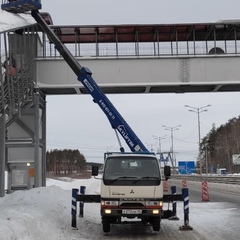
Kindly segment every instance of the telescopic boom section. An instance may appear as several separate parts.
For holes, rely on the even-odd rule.
[[[78,79],[84,86],[87,90],[89,94],[93,97],[94,102],[98,104],[107,117],[111,124],[112,128],[117,130],[123,138],[133,153],[134,152],[148,152],[147,148],[144,145],[136,135],[114,106],[96,83],[92,77],[91,71],[87,67],[82,67],[63,43],[59,39],[43,19],[38,11],[32,11],[32,15],[33,17],[52,42],[55,44],[55,47],[63,57],[67,63],[75,73]],[[122,147],[120,150],[123,151]]]

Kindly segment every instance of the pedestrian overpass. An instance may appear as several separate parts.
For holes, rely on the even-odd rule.
[[[159,93],[218,92],[240,91],[240,70],[239,66],[240,46],[240,22],[228,21],[214,23],[135,25],[83,26],[79,25],[69,26],[54,26],[51,17],[48,13],[41,13],[45,20],[82,66],[88,67],[93,73],[93,77],[106,94],[130,93],[140,93],[144,94]],[[4,196],[4,177],[5,169],[9,172],[8,185],[8,192],[35,187],[45,186],[46,172],[46,95],[87,94],[84,88],[67,64],[59,54],[45,34],[33,22],[20,27],[3,31],[1,35],[3,52],[1,56],[1,62],[8,62],[9,68],[16,67],[17,71],[15,76],[6,75],[1,68],[0,114],[0,196]]]
[[[197,92],[214,92],[239,91],[239,76],[238,60],[240,48],[238,40],[239,36],[239,24],[227,22],[212,24],[146,25],[94,26],[53,26],[52,29],[69,48],[74,56],[78,59],[82,66],[86,66],[90,68],[96,81],[106,93],[174,93]],[[45,40],[44,53],[37,58],[37,79],[42,91],[48,94],[83,94],[87,92],[76,79],[75,75],[64,60],[57,53]]]

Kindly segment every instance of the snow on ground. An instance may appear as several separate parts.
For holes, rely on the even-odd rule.
[[[17,191],[0,199],[0,239],[8,240],[13,239],[22,240],[45,239],[43,240],[58,239],[74,239],[72,237],[74,232],[71,227],[71,188],[77,188],[81,185],[87,186],[87,191],[91,191],[93,193],[99,192],[99,185],[96,185],[96,179],[91,179],[82,181],[80,180],[70,180],[66,181],[66,179],[60,180],[47,179],[47,187],[37,188],[26,191]],[[86,210],[85,215],[89,214],[88,221],[100,223],[99,204],[94,204],[95,210],[90,213]],[[75,231],[77,240],[77,235],[81,236],[80,232]]]
[[[80,186],[86,186],[86,194],[98,194],[100,189],[100,180],[92,178],[80,180],[65,178],[59,180],[47,179],[47,187],[37,188],[25,191],[17,191],[0,199],[0,240],[44,240],[81,239],[79,240],[92,239],[111,239],[111,237],[107,237],[102,233],[101,228],[100,208],[98,203],[85,204],[84,214],[84,218],[77,218],[78,231],[71,228],[71,188],[80,188]],[[190,203],[190,225],[199,233],[205,237],[193,239],[225,240],[239,239],[240,230],[238,228],[238,222],[240,210],[226,203],[217,203],[211,202],[201,203]],[[176,231],[179,226],[183,225],[183,219],[182,208],[178,206],[178,213],[180,221],[173,221],[163,220],[162,225],[169,229],[173,226]],[[153,239],[150,236],[146,239]],[[121,239],[129,239],[127,238],[118,238]],[[189,232],[183,234],[190,234]]]

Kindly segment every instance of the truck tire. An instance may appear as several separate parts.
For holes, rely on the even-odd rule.
[[[160,217],[156,217],[152,218],[152,223],[153,231],[160,231],[160,227],[161,219]]]
[[[110,232],[110,221],[109,217],[102,217],[102,222],[103,232],[107,233]]]

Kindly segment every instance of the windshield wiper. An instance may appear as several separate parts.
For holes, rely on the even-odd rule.
[[[147,176],[143,176],[145,177],[141,177],[134,181],[134,183],[138,182],[138,181],[146,179],[152,179],[156,180],[154,179],[159,180],[159,177]]]
[[[137,177],[125,176],[121,176],[116,178],[108,181],[110,181],[110,183],[111,183],[121,179],[126,179],[135,178]],[[106,178],[105,180],[107,180]]]

